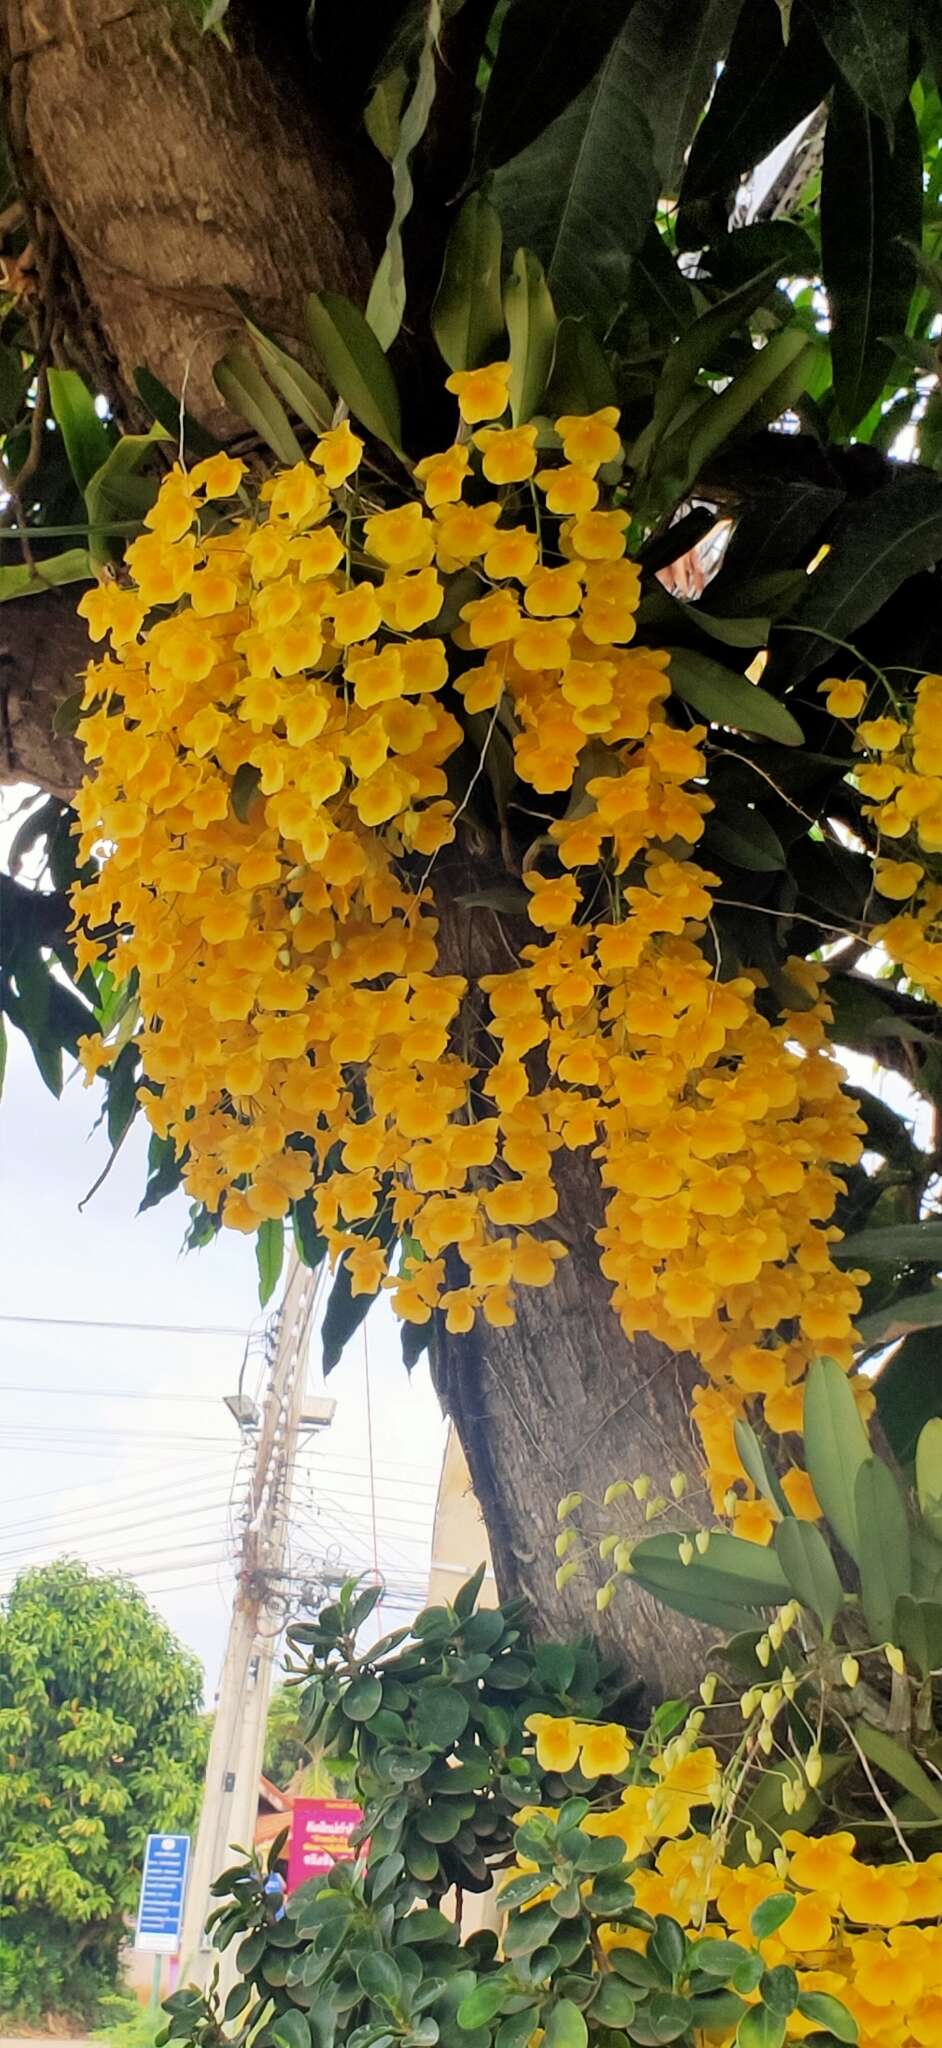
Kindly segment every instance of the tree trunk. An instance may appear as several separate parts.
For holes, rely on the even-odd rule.
[[[201,36],[183,1],[120,7],[112,0],[6,0],[5,63],[7,131],[32,229],[43,309],[55,359],[88,365],[104,389],[126,394],[140,365],[152,370],[210,424],[225,419],[210,372],[241,322],[230,291],[244,292],[260,321],[300,334],[303,296],[322,284],[359,295],[370,278],[369,202],[382,204],[384,178],[374,151],[371,176],[352,177],[359,143],[340,146],[325,113],[299,86],[307,60],[303,40],[274,8],[264,45],[238,5],[228,15],[238,49],[229,52],[213,35]]]
[[[598,1555],[597,1536],[618,1530],[631,1540],[651,1532],[633,1498],[602,1514],[603,1495],[614,1480],[648,1474],[653,1494],[669,1495],[669,1481],[679,1469],[686,1474],[695,1516],[707,1523],[710,1509],[696,1476],[702,1464],[690,1420],[690,1392],[699,1375],[691,1359],[674,1356],[648,1337],[627,1342],[611,1305],[611,1284],[600,1271],[594,1232],[602,1218],[603,1193],[596,1168],[587,1155],[560,1152],[553,1159],[559,1207],[544,1229],[569,1249],[549,1288],[516,1290],[517,1321],[510,1329],[492,1329],[479,1317],[468,1336],[451,1336],[437,1326],[430,1347],[433,1384],[460,1438],[487,1529],[500,1594],[527,1598],[539,1634],[562,1639],[590,1631],[626,1674],[642,1683],[648,1702],[687,1691],[705,1668],[708,1633],[692,1620],[663,1607],[624,1578],[609,1609],[599,1615],[594,1597],[612,1570]],[[502,971],[535,935],[525,917],[500,917],[489,909],[462,907],[462,898],[483,894],[508,877],[500,861],[475,844],[473,832],[438,863],[434,879],[442,967],[476,985],[482,975]],[[586,1497],[575,1520],[589,1540],[578,1551],[580,1568],[561,1590],[556,1585],[559,1500],[573,1490]],[[486,1058],[469,1019],[471,1038],[463,1057]]]
[[[591,1229],[601,1210],[599,1184],[580,1158],[555,1168],[561,1208],[552,1225],[572,1247],[549,1289],[518,1291],[516,1325],[493,1331],[479,1319],[470,1335],[454,1337],[437,1328],[431,1348],[433,1383],[458,1432],[485,1520],[501,1597],[526,1596],[538,1635],[565,1639],[591,1631],[604,1650],[616,1657],[628,1681],[639,1680],[648,1702],[688,1691],[706,1668],[709,1636],[694,1622],[658,1604],[626,1578],[604,1616],[596,1612],[595,1595],[612,1568],[599,1559],[593,1535],[621,1528],[630,1539],[650,1532],[632,1498],[603,1516],[598,1509],[611,1481],[645,1472],[664,1494],[673,1471],[696,1472],[689,1414],[689,1390],[696,1376],[690,1362],[673,1357],[650,1340],[625,1341],[610,1304],[610,1285],[600,1273]],[[571,1489],[586,1497],[575,1521],[589,1538],[576,1575],[559,1591],[556,1585],[557,1503]]]
[[[350,143],[342,150],[276,53],[242,45],[242,16],[235,9],[236,54],[191,30],[181,2],[120,9],[113,0],[6,0],[6,91],[13,152],[34,228],[50,349],[56,360],[91,363],[106,387],[127,393],[139,364],[151,368],[203,418],[219,417],[210,369],[236,322],[226,288],[239,287],[263,321],[296,330],[303,294],[323,282],[362,297],[374,232],[364,194],[383,198],[382,172],[353,178]],[[612,1312],[592,1233],[602,1200],[593,1166],[577,1157],[559,1163],[560,1212],[551,1229],[571,1247],[552,1289],[520,1291],[517,1326],[454,1338],[435,1334],[434,1382],[458,1429],[486,1520],[502,1593],[525,1593],[541,1633],[594,1633],[653,1697],[688,1689],[702,1666],[702,1631],[627,1585],[603,1618],[596,1614],[594,1591],[608,1573],[592,1549],[581,1572],[559,1593],[554,1583],[557,1499],[572,1488],[586,1493],[586,1523],[611,1480],[647,1470],[662,1492],[675,1469],[694,1469],[687,1399],[694,1368],[646,1341],[628,1345]],[[49,708],[70,694],[87,647],[68,590],[5,606],[0,614],[0,778],[30,779],[64,796],[78,780],[75,742],[50,734]],[[506,941],[493,914],[458,909],[454,899],[488,863],[466,847],[435,873],[446,964],[474,974],[507,965]],[[642,1511],[633,1507],[627,1531],[643,1534]],[[533,936],[523,920],[513,943]]]
[[[76,614],[77,593],[67,587],[0,605],[0,783],[30,782],[66,800],[76,789],[84,768],[81,750],[69,732],[54,730],[53,719],[80,688],[79,672],[92,654],[84,624]]]

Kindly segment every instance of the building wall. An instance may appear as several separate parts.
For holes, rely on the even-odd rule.
[[[454,1426],[448,1432],[434,1520],[429,1583],[429,1600],[432,1604],[450,1601],[463,1582],[485,1561],[487,1570],[479,1598],[481,1605],[493,1607],[499,1604],[483,1517],[472,1488],[469,1472]]]

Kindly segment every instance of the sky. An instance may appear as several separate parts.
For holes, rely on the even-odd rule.
[[[245,1492],[246,1447],[222,1399],[237,1387],[248,1340],[244,1386],[254,1394],[260,1381],[264,1316],[259,1313],[253,1241],[232,1231],[201,1252],[181,1252],[188,1204],[180,1192],[142,1216],[135,1213],[145,1182],[146,1126],[139,1116],[100,1189],[83,1209],[79,1205],[108,1160],[105,1130],[94,1130],[99,1095],[74,1074],[58,1102],[44,1086],[23,1038],[12,1030],[0,1120],[0,1598],[21,1569],[68,1553],[103,1569],[125,1569],[205,1667],[207,1703],[216,1689],[232,1595],[235,1520]],[[371,1568],[374,1556],[370,1474],[371,1437],[378,1564],[390,1590],[382,1611],[395,1626],[423,1603],[444,1428],[424,1361],[407,1377],[392,1312],[379,1303],[324,1387],[315,1329],[309,1369],[309,1391],[337,1399],[335,1420],[302,1450],[293,1495],[289,1553],[299,1590],[315,1571]]]

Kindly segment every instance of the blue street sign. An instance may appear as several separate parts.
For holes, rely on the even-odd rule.
[[[190,1836],[181,1834],[151,1834],[147,1838],[135,1938],[135,1948],[155,1954],[178,1954],[183,1915]]]

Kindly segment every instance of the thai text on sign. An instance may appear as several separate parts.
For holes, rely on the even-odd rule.
[[[287,1886],[289,1892],[313,1877],[328,1873],[336,1862],[353,1860],[363,1849],[363,1845],[353,1845],[351,1838],[363,1819],[362,1809],[354,1802],[328,1798],[301,1798],[294,1803],[289,1851]]]

